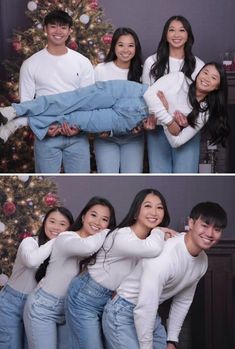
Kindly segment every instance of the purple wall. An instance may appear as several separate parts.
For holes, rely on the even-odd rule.
[[[195,39],[194,50],[194,54],[200,57],[203,61],[215,60],[219,60],[221,55],[226,51],[235,49],[234,32],[235,34],[235,22],[234,18],[235,12],[235,0],[229,0],[219,1],[211,0],[199,0],[195,1],[189,0],[174,1],[168,0],[133,0],[125,0],[123,3],[119,1],[99,0],[99,4],[105,10],[105,17],[113,23],[114,29],[120,26],[128,26],[134,29],[139,36],[142,45],[145,58],[155,51],[161,35],[164,24],[169,17],[180,14],[186,17],[191,23]]]
[[[153,176],[149,175],[137,176],[125,176],[121,175],[117,176],[56,176],[52,177],[57,184],[60,197],[63,201],[64,205],[71,209],[75,217],[91,196],[97,195],[105,197],[111,201],[116,210],[118,222],[125,215],[131,203],[133,198],[138,191],[145,188],[154,187],[162,192],[167,201],[171,217],[171,226],[176,229],[182,229],[182,223],[189,213],[192,207],[199,202],[204,201],[215,201],[222,205],[228,213],[229,223],[224,235],[225,238],[235,238],[235,217],[234,213],[235,201],[235,176]]]

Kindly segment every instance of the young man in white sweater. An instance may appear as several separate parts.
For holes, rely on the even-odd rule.
[[[54,10],[46,15],[44,22],[44,30],[47,40],[47,46],[33,55],[23,62],[20,72],[19,86],[21,102],[33,100],[36,97],[49,95],[74,90],[94,83],[94,73],[92,65],[88,58],[66,46],[72,31],[72,19],[69,14],[61,10]],[[90,173],[90,154],[88,137],[84,134],[79,134],[79,128],[66,125],[62,128],[54,124],[49,129],[45,138],[41,140],[35,137],[34,146],[35,168],[35,173],[60,173],[62,164],[66,173]],[[27,125],[27,119],[17,121],[8,125],[9,132],[21,126]]]
[[[134,270],[121,284],[117,290],[117,295],[107,303],[103,316],[103,329],[108,344],[107,349],[123,349],[128,347],[134,349],[173,349],[177,348],[181,327],[191,305],[198,282],[206,272],[208,264],[207,256],[205,252],[219,241],[223,230],[227,224],[227,215],[223,208],[215,202],[204,202],[198,204],[192,209],[189,220],[189,231],[166,241],[163,251],[158,257],[141,259]],[[167,324],[167,335],[158,313],[158,305],[173,297]]]

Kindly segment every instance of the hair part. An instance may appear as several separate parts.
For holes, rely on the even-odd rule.
[[[222,229],[226,228],[227,224],[227,215],[225,211],[218,203],[212,202],[202,202],[194,206],[192,210],[189,217],[193,219],[194,220],[200,219],[206,223],[206,224],[215,226],[216,227]]]
[[[181,22],[188,35],[187,41],[184,47],[184,63],[181,70],[190,80],[191,76],[195,69],[196,64],[196,60],[194,54],[193,56],[192,47],[194,43],[194,36],[192,30],[191,25],[187,19],[181,15],[174,15],[167,20],[164,26],[161,38],[157,48],[156,55],[156,62],[152,66],[150,72],[150,77],[153,77],[154,81],[156,81],[164,75],[169,73],[169,59],[170,51],[169,44],[167,41],[167,36],[168,30],[172,22],[173,21],[177,21]]]
[[[142,51],[140,42],[138,37],[134,30],[130,28],[126,27],[121,27],[117,29],[116,29],[114,33],[113,34],[111,44],[109,50],[106,57],[104,61],[105,63],[109,62],[114,61],[118,58],[117,57],[115,53],[115,48],[120,36],[126,35],[130,35],[133,37],[135,44],[135,55],[131,60],[129,69],[128,74],[128,80],[138,82],[140,82],[142,74],[142,62],[143,64],[142,55]]]

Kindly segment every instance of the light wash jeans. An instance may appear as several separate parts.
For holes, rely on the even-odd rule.
[[[20,349],[27,348],[27,341],[24,329],[23,320],[23,311],[26,300],[28,295],[17,291],[7,285],[0,291],[0,349]]]
[[[25,102],[18,104],[12,104],[18,116],[29,116],[29,125],[39,140],[43,139],[47,132],[48,126],[54,123],[61,123],[66,122],[70,125],[76,125],[82,130],[87,132],[98,133],[105,131],[113,131],[113,134],[119,135],[128,133],[132,129],[144,118],[148,115],[148,109],[142,96],[147,89],[147,85],[142,84],[126,80],[112,80],[110,81],[99,81],[92,85],[76,90],[53,95],[42,96],[34,100]]]
[[[64,298],[59,298],[50,294],[49,294],[39,287],[30,294],[25,305],[24,314],[24,322],[26,333],[28,339],[29,349],[67,349],[71,347],[70,340],[65,323],[64,304]]]
[[[77,135],[79,136],[68,137],[64,136],[50,137],[46,137],[41,141],[36,138],[34,142],[34,149],[35,171],[37,173],[60,173],[61,169],[61,165],[63,165],[64,171],[66,173],[90,173],[90,148],[89,141],[87,135]]]
[[[117,294],[113,299],[108,301],[104,309],[102,321],[103,329],[106,341],[106,349],[139,349],[139,345],[135,327],[134,322],[133,312],[135,305],[120,297]],[[166,332],[164,327],[161,323],[161,318],[157,315],[155,324],[153,344],[153,349],[167,349],[167,337]]]
[[[198,173],[199,162],[200,148],[200,132],[196,134],[193,138],[183,145],[177,148],[172,148],[169,143],[166,137],[162,126],[158,126],[155,130],[147,132],[147,147],[148,151],[149,171],[151,173]]]
[[[95,137],[94,142],[94,146],[97,168],[98,173],[143,173],[144,143],[144,134],[138,134],[136,135],[129,135],[117,137],[114,136],[103,139],[98,136]]]
[[[66,320],[72,340],[73,346],[71,349],[104,349],[104,342],[101,324],[103,310],[106,303],[111,298],[112,292],[95,282],[88,273],[74,278],[70,285],[67,295],[65,307],[66,309]]]

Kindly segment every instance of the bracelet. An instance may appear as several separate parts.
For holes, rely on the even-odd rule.
[[[167,340],[167,345],[169,343],[174,345],[176,349],[178,344],[178,343],[174,341],[169,340],[168,342]]]

